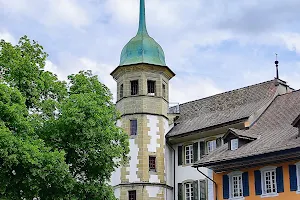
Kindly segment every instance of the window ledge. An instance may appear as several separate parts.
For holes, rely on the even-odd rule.
[[[244,200],[246,198],[244,197],[231,197],[233,198],[229,198],[229,200]]]
[[[262,198],[274,197],[280,195],[277,193],[273,193],[271,194],[262,194],[261,197]]]

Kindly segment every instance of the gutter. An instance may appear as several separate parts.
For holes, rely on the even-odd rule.
[[[212,181],[215,186],[215,189],[216,193],[215,191],[216,196],[215,200],[218,200],[218,191],[217,184],[214,180],[209,177],[204,173],[199,170],[199,167],[197,167],[197,171],[201,173],[201,174],[211,181]]]
[[[174,168],[173,175],[173,196],[174,194],[173,199],[175,199],[176,192],[175,191],[176,186],[175,177],[176,175],[175,170],[176,166],[175,162],[175,158],[176,154],[175,156],[175,150],[168,141],[169,140],[166,140],[166,144],[172,149],[174,154],[173,163],[173,170]]]

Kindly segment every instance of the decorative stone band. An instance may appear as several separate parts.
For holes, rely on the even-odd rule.
[[[134,183],[122,183],[115,186],[114,187],[114,188],[123,187],[141,186],[158,186],[168,189],[173,190],[173,187],[169,185],[161,183],[157,183],[141,182],[136,182]]]
[[[163,117],[167,120],[169,120],[169,118],[168,117],[164,115],[151,113],[143,112],[140,112],[136,113],[132,113],[122,114],[121,117],[135,115],[150,115]]]

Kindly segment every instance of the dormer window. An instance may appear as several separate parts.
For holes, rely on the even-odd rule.
[[[155,96],[155,81],[148,80],[147,83],[148,91],[148,95],[153,96]]]
[[[232,139],[231,142],[231,148],[229,149],[234,150],[238,149],[238,139]]]

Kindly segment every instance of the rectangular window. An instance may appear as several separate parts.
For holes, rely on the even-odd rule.
[[[207,181],[205,180],[200,180],[200,200],[207,200]]]
[[[149,171],[156,171],[156,157],[154,156],[149,156]]]
[[[189,145],[185,146],[185,164],[189,164],[193,163],[193,145]]]
[[[235,150],[238,149],[238,139],[232,139],[231,142],[231,150]]]
[[[123,98],[123,84],[121,84],[120,87],[120,98]]]
[[[162,84],[162,94],[163,98],[166,98],[166,85],[164,84]]]
[[[263,172],[263,193],[266,194],[272,194],[277,193],[276,184],[276,171],[274,170],[268,170]]]
[[[137,135],[137,120],[130,120],[130,134],[133,135]]]
[[[155,94],[155,81],[148,80],[147,83],[148,91],[148,95],[154,96]]]
[[[129,198],[127,199],[132,200],[136,200],[136,191],[129,191],[128,194]]]
[[[133,80],[135,81],[131,81],[131,95],[137,95],[138,93],[138,88],[139,90],[138,84],[138,80]]]
[[[207,146],[207,153],[209,153],[213,151],[215,148],[216,150],[216,140],[210,140],[212,141],[208,141],[206,142]]]
[[[185,183],[185,200],[194,200],[194,192],[193,183]]]
[[[241,197],[243,196],[243,192],[242,179],[242,175],[235,175],[231,176],[231,185],[230,183],[231,189],[231,196],[232,198]]]

